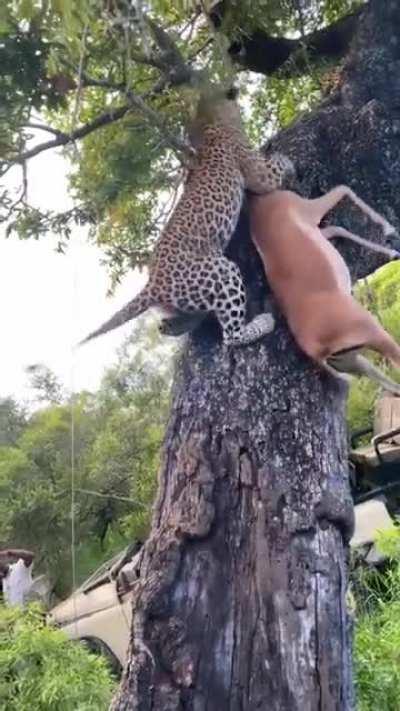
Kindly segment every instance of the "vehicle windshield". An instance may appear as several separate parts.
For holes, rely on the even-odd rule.
[[[82,584],[77,590],[77,592],[85,592],[92,588],[97,586],[97,584],[108,578],[110,572],[117,563],[127,555],[128,549],[127,548],[120,552],[112,558],[102,564],[89,578],[85,580]]]
[[[110,580],[111,570],[114,578],[122,567],[131,562],[135,554],[137,554],[143,543],[136,541],[134,542],[107,561],[102,564],[89,578],[85,580],[76,592],[85,593],[103,583]]]

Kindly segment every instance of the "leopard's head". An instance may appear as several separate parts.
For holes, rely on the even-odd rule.
[[[194,139],[201,134],[207,126],[214,125],[223,125],[241,128],[242,123],[240,109],[237,99],[238,95],[238,89],[234,86],[227,87],[209,85],[202,89],[194,120],[191,122],[190,131],[190,135]]]

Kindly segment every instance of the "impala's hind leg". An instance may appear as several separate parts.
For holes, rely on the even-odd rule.
[[[321,229],[321,233],[328,239],[331,239],[335,237],[340,237],[345,238],[368,249],[382,254],[392,259],[400,259],[400,252],[394,249],[380,245],[358,236],[344,228],[332,225]],[[396,244],[397,240],[395,240]]]
[[[332,189],[324,195],[318,198],[311,200],[307,200],[307,210],[309,210],[316,225],[318,225],[326,214],[336,206],[340,201],[346,197],[351,200],[354,204],[376,224],[381,226],[385,236],[396,232],[395,228],[381,215],[372,208],[360,198],[347,185],[341,185]]]
[[[387,390],[393,394],[399,396],[400,394],[400,384],[396,383],[385,375],[380,369],[375,366],[357,351],[354,350],[346,352],[332,355],[327,360],[329,365],[341,373],[348,373],[360,376],[365,376],[378,383]]]

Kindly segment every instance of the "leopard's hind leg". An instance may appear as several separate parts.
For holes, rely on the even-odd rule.
[[[223,256],[213,256],[196,260],[190,265],[188,276],[179,286],[180,294],[174,305],[178,310],[188,313],[199,312],[213,312],[217,318],[222,328],[224,344],[237,346],[251,343],[274,329],[274,320],[271,314],[261,314],[246,325],[245,319],[246,309],[246,293],[241,274],[238,266]]]

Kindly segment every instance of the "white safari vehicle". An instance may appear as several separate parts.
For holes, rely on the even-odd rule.
[[[92,650],[103,654],[107,657],[115,673],[120,673],[126,657],[130,631],[133,583],[138,579],[138,565],[140,556],[137,543],[125,550],[103,565],[68,598],[54,607],[48,614],[48,623],[59,627],[72,639],[82,641]]]
[[[139,574],[138,568],[140,555],[136,544],[104,564],[69,598],[52,609],[48,616],[48,621],[64,630],[71,639],[82,641],[92,650],[103,654],[108,658],[115,673],[119,675],[125,663],[130,634],[133,585]],[[363,550],[366,562],[372,564],[379,562],[374,543],[378,532],[392,526],[393,522],[382,499],[375,499],[355,506],[355,532],[350,545]]]
[[[384,394],[377,403],[374,424],[368,431],[372,431],[373,437],[369,444],[362,447],[356,447],[357,437],[367,434],[367,429],[353,434],[350,456],[352,491],[355,508],[355,530],[351,545],[368,565],[377,565],[383,560],[376,548],[375,543],[378,533],[394,526],[390,513],[399,515],[400,482],[400,398]],[[48,621],[63,629],[70,638],[84,642],[92,649],[107,656],[116,672],[120,672],[125,662],[130,633],[132,598],[135,582],[139,575],[140,543],[136,543],[103,565],[69,598],[52,609],[48,616]]]

